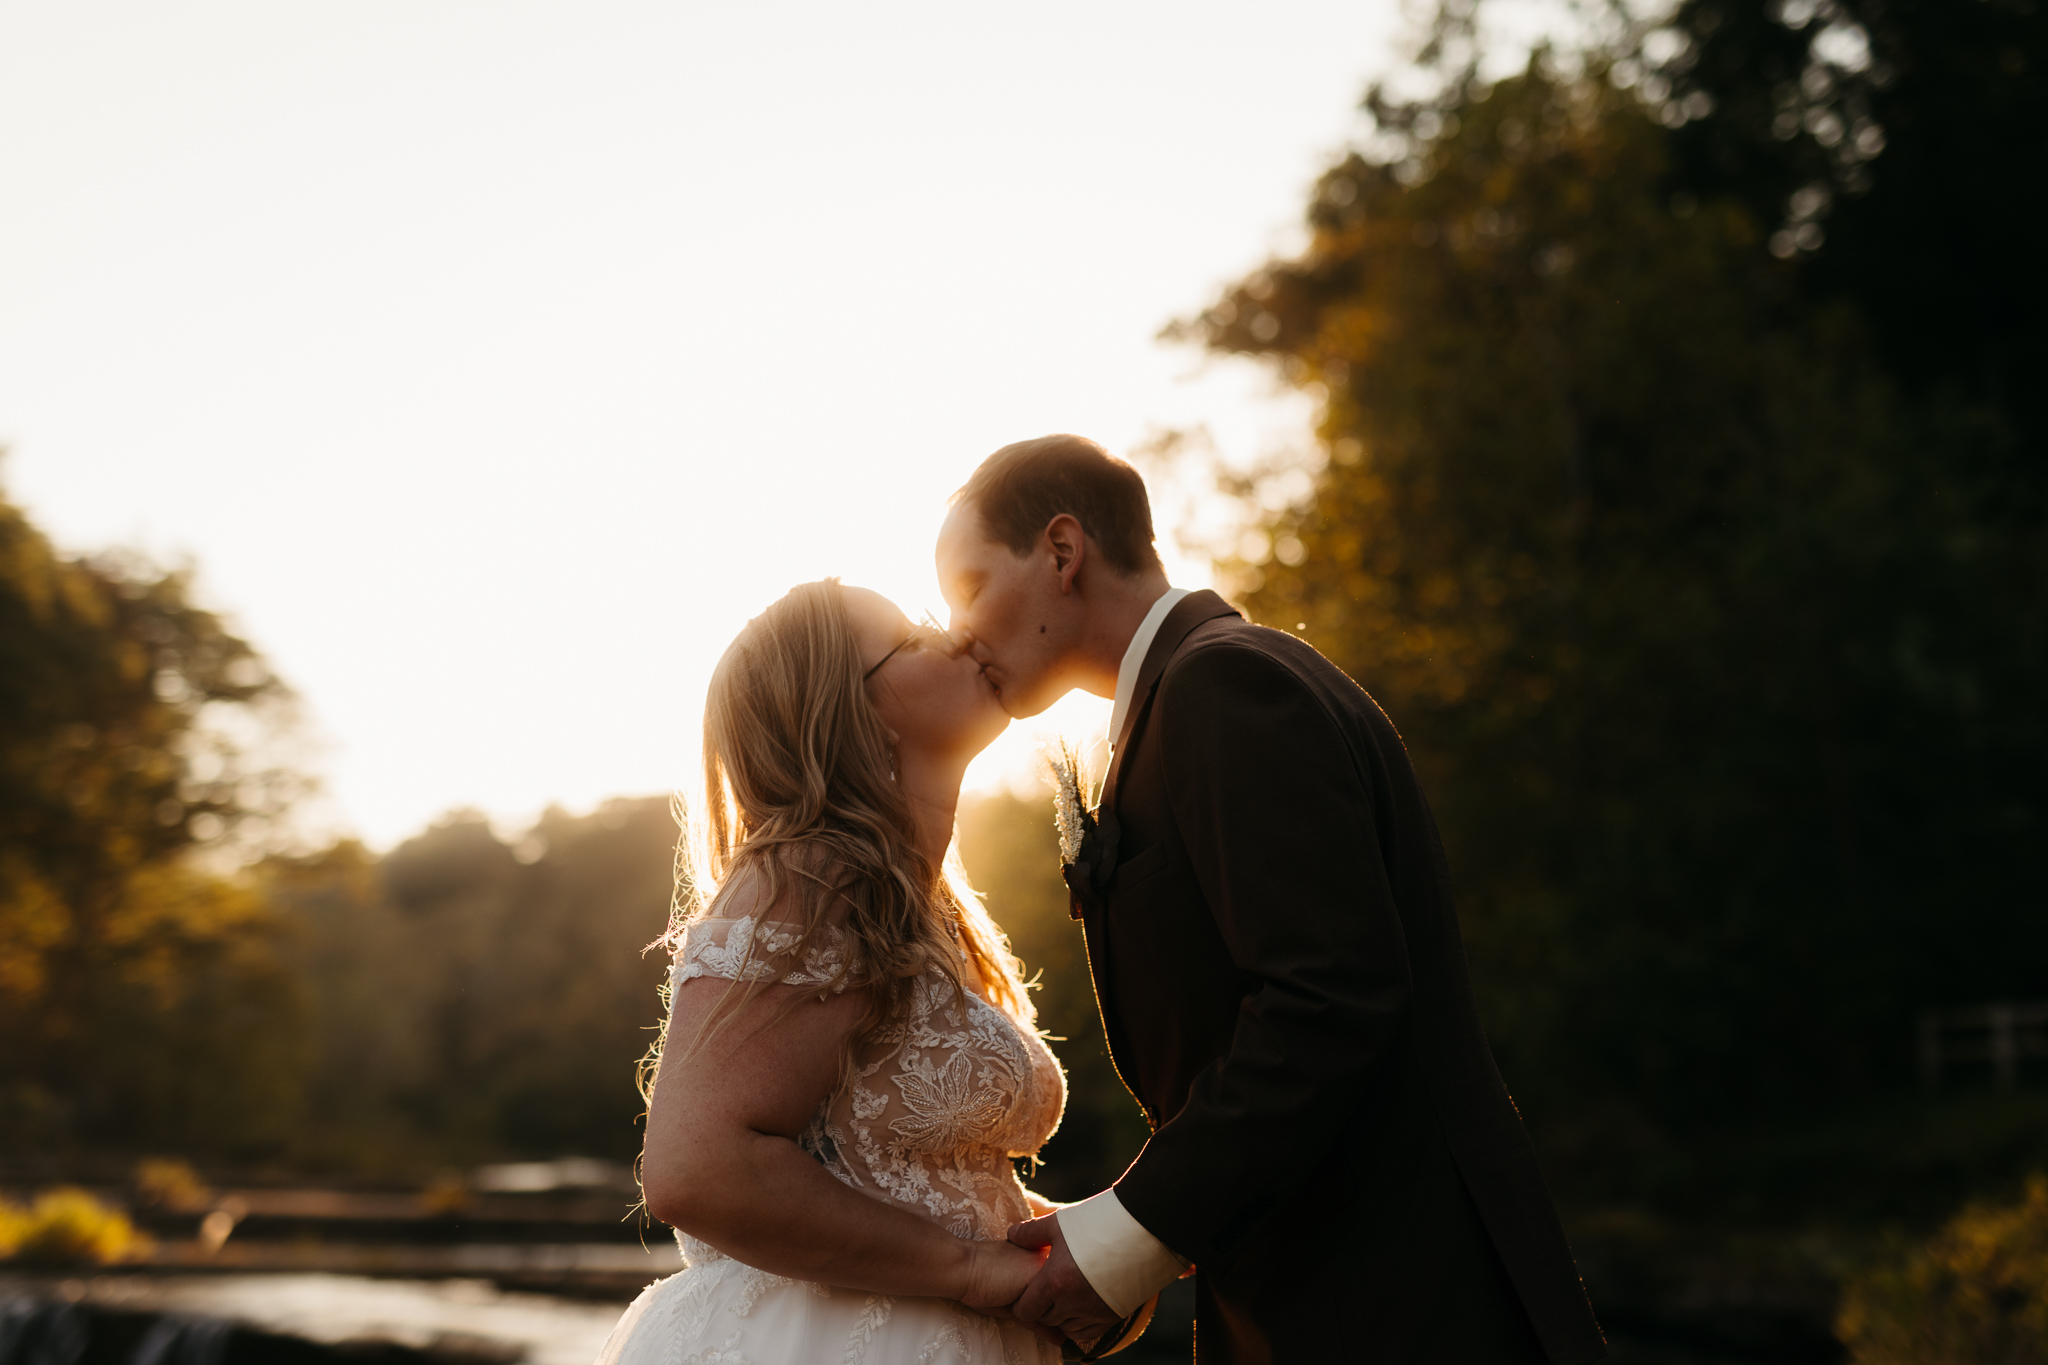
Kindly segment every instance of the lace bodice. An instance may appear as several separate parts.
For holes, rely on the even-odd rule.
[[[847,1082],[825,1100],[800,1138],[801,1145],[842,1181],[858,1189],[902,1203],[966,1239],[1001,1240],[1011,1223],[1032,1216],[1011,1158],[1035,1154],[1057,1127],[1065,1104],[1065,1082],[1059,1063],[1030,1026],[969,991],[964,1000],[936,968],[917,980],[908,1017],[873,1040]],[[674,985],[702,976],[818,987],[830,982],[852,951],[842,931],[826,925],[799,963],[792,954],[799,937],[783,925],[742,918],[704,918],[689,924],[671,976]],[[693,1239],[684,1239],[684,1254],[695,1263],[709,1250]]]

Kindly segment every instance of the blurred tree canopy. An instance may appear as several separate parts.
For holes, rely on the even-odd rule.
[[[246,888],[196,869],[184,855],[201,846],[231,841],[277,811],[294,787],[288,776],[252,764],[241,740],[284,691],[249,646],[190,600],[188,576],[118,559],[61,556],[12,504],[0,498],[0,1038],[0,1131],[15,1141],[90,1140],[147,1127],[176,1140],[207,1142],[243,1128],[251,1112],[274,1134],[293,1119],[291,1032],[250,1025],[293,1015],[296,989],[279,956],[279,922]]]
[[[505,1153],[584,1151],[630,1159],[639,1145],[632,1071],[658,1017],[662,963],[641,956],[667,922],[674,829],[665,800],[616,801],[581,819],[551,810],[513,846],[498,840],[480,817],[456,815],[379,859],[352,842],[298,857],[273,851],[264,831],[307,784],[266,761],[262,742],[289,696],[254,649],[191,599],[189,576],[114,556],[64,557],[13,504],[0,499],[0,1150],[51,1155],[158,1149],[219,1160],[271,1159],[343,1168],[408,1170]]]
[[[1306,250],[1253,274],[1175,332],[1219,352],[1259,356],[1323,402],[1312,494],[1264,520],[1264,552],[1221,564],[1256,617],[1300,631],[1387,705],[1423,766],[1461,885],[1468,937],[1497,1052],[1569,1187],[1592,1197],[1725,1197],[1730,1165],[1797,1124],[1876,1102],[1897,1113],[1910,1076],[1914,1016],[1931,1005],[2039,995],[2048,976],[2048,918],[2040,915],[2048,754],[2041,717],[2048,582],[2038,429],[2014,369],[2039,346],[2041,312],[1985,322],[1956,291],[2036,288],[2040,262],[2001,221],[2003,186],[1929,205],[1956,122],[1947,103],[1987,63],[2016,79],[1966,97],[1986,117],[2030,107],[2034,54],[2041,21],[2016,7],[1965,5],[2001,17],[1943,32],[1937,55],[1894,50],[1881,22],[1860,99],[1799,73],[1849,40],[1817,38],[1847,12],[1785,5],[1685,5],[1675,28],[1566,63],[1540,51],[1522,75],[1489,86],[1449,59],[1470,13],[1442,16],[1430,52],[1447,66],[1440,90],[1421,101],[1368,97],[1392,154],[1346,157],[1313,190]],[[1903,322],[1885,264],[1934,248],[1971,257],[1973,274],[1945,293],[1919,264],[1920,322]],[[2040,129],[1993,123],[1973,165],[2038,153]],[[1909,48],[1937,7],[1886,10]],[[1820,1144],[1777,1175],[1810,1197]],[[1787,1193],[1753,1170],[1734,1183],[1765,1202]],[[1808,183],[1822,177],[1836,215],[1825,233]],[[1836,1139],[1867,1150],[1885,1139],[1852,1123]],[[1887,188],[1894,150],[1918,180]]]
[[[297,1144],[297,1159],[325,1166],[402,1170],[516,1154],[582,1153],[630,1162],[641,1145],[633,1070],[659,1022],[666,957],[643,951],[667,926],[676,829],[665,798],[611,800],[587,817],[549,810],[532,830],[508,847],[478,814],[455,814],[380,858],[348,842],[307,858],[273,859],[259,870],[268,895],[296,927],[297,963],[312,999],[307,1129]]]
[[[2048,365],[2048,265],[2037,246],[2048,205],[2048,23],[2033,0],[1784,0],[1774,4],[1684,0],[1647,68],[1669,85],[1669,107],[1697,110],[1672,135],[1676,179],[1696,193],[1732,196],[1762,222],[1791,228],[1776,249],[1794,248],[1802,264],[1793,279],[1803,301],[1852,303],[1891,377],[1911,398],[1971,406],[1993,423],[1996,439],[1978,472],[2020,499],[2005,510],[2016,523],[2041,520],[2044,403],[2038,377]]]

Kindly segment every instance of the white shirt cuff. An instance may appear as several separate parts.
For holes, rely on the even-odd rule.
[[[1126,1317],[1187,1269],[1187,1264],[1129,1215],[1112,1189],[1058,1210],[1056,1216],[1068,1250],[1079,1270],[1104,1303],[1120,1317]]]

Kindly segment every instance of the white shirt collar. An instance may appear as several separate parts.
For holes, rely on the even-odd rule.
[[[1170,587],[1152,606],[1140,624],[1125,652],[1119,670],[1113,708],[1109,722],[1108,741],[1112,749],[1121,733],[1124,720],[1131,704],[1139,673],[1152,644],[1167,615],[1178,602],[1189,595],[1190,590]]]

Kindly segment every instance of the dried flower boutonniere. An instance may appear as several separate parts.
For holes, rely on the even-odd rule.
[[[1066,739],[1061,738],[1045,747],[1043,754],[1054,793],[1055,819],[1059,837],[1062,865],[1072,865],[1080,858],[1086,837],[1095,831],[1096,824],[1085,795],[1086,780],[1078,753]]]
[[[1070,915],[1081,920],[1084,897],[1092,896],[1094,865],[1102,853],[1097,820],[1086,797],[1089,785],[1078,751],[1063,738],[1043,748],[1042,753],[1054,794],[1055,821],[1059,839],[1063,879],[1070,888]]]

